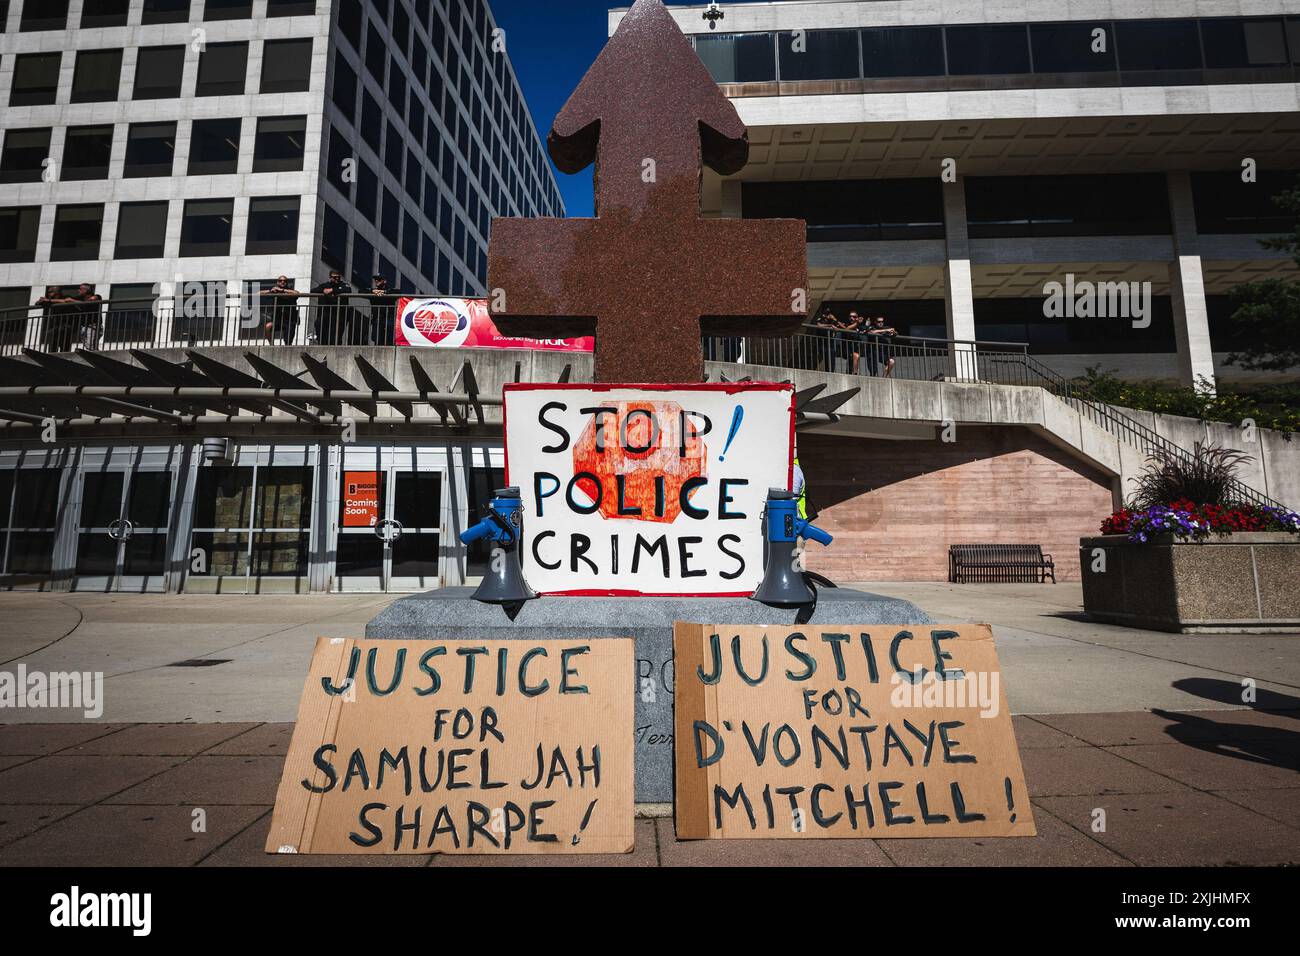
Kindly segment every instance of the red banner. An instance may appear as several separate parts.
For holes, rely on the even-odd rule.
[[[583,352],[593,352],[594,337],[585,337],[566,339],[540,339],[502,336],[490,318],[486,300],[453,298],[411,299],[399,298],[396,317],[395,343],[400,346],[446,348],[468,347]]]
[[[345,471],[343,478],[342,513],[342,526],[351,528],[360,527],[375,527],[379,521],[380,495],[380,473],[373,471]]]

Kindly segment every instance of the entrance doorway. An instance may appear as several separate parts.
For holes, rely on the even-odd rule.
[[[170,470],[140,467],[137,461],[106,465],[102,470],[82,472],[81,478],[74,588],[82,590],[122,591],[166,591],[168,578],[169,526],[174,489],[174,473]]]
[[[445,451],[412,447],[348,447],[344,449],[338,504],[335,588],[341,591],[415,591],[441,587],[444,579],[443,530],[447,524],[447,476]]]

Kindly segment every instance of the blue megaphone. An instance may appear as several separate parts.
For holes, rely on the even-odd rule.
[[[798,515],[798,497],[794,492],[779,488],[771,488],[763,514],[764,530],[767,543],[767,561],[763,580],[752,596],[753,600],[773,606],[798,606],[812,603],[816,596],[795,556],[795,543],[801,537],[829,546],[833,540],[833,536]]]

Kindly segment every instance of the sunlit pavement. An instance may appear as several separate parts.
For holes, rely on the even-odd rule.
[[[1091,624],[1082,620],[1079,585],[871,584],[866,588],[915,601],[940,621],[993,623],[1039,834],[1027,839],[795,840],[677,842],[670,818],[638,820],[636,852],[620,857],[320,857],[267,855],[261,852],[294,715],[315,636],[360,636],[365,622],[392,598],[380,595],[264,597],[0,593],[0,670],[101,671],[105,678],[104,714],[96,720],[65,710],[0,710],[0,865],[300,865],[361,862],[372,865],[905,865],[1153,865],[1278,864],[1300,862],[1300,635],[1174,635]],[[1256,686],[1254,706],[1243,704],[1243,683]],[[194,660],[222,662],[200,667],[173,665]]]

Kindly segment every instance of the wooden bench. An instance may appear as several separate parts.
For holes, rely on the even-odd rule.
[[[1045,555],[1040,545],[1032,544],[958,544],[950,546],[950,583],[1045,583],[1048,578],[1056,584],[1052,555]]]

